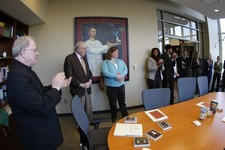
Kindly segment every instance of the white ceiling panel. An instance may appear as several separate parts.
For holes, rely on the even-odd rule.
[[[203,14],[208,17],[212,19],[218,19],[225,18],[225,0],[169,0],[176,3],[190,8],[198,12]],[[218,12],[215,12],[215,10],[218,10]]]

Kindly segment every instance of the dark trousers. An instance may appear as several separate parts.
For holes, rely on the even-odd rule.
[[[123,85],[119,87],[113,87],[107,86],[107,91],[106,91],[108,98],[110,106],[110,110],[112,118],[116,118],[117,116],[117,99],[118,101],[118,102],[122,116],[124,117],[128,115],[128,114],[125,101],[125,86]]]
[[[156,80],[148,79],[148,85],[149,89],[160,88],[161,83]]]
[[[163,82],[162,88],[163,87],[164,88],[168,88],[169,87],[171,92],[170,103],[170,104],[174,104],[174,74],[166,74],[168,75],[164,75]]]
[[[216,81],[217,81],[216,88],[216,92],[220,91],[219,90],[219,86],[220,82],[221,74],[217,73],[214,73],[213,76],[213,80],[211,88],[211,92],[215,91],[214,90],[214,86]]]
[[[211,80],[212,76],[212,72],[207,72],[208,82],[208,86],[210,87]]]
[[[158,88],[160,88],[161,84],[161,77],[159,73],[157,72],[154,80],[150,79],[148,79],[148,85],[149,89]]]

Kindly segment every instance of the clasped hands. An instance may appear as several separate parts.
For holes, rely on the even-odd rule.
[[[69,85],[71,81],[72,77],[69,77],[69,79],[66,79],[65,74],[64,72],[61,72],[59,73],[55,76],[53,77],[52,82],[52,88],[57,88],[55,89],[60,90],[62,88],[69,86]]]
[[[119,82],[123,82],[124,81],[124,77],[119,73],[117,73],[117,78],[115,79]]]
[[[164,65],[164,62],[161,58],[158,63],[157,67],[161,67],[162,65],[163,63]]]
[[[83,88],[86,89],[90,88],[92,84],[92,80],[90,78],[89,82],[79,84],[81,85],[79,86]]]

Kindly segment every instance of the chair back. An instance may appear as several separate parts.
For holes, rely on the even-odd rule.
[[[142,99],[144,106],[145,110],[148,110],[162,107],[166,106],[170,104],[170,89],[168,88],[157,88],[155,89],[147,89],[143,90],[142,95]]]
[[[199,96],[201,96],[207,94],[209,90],[208,81],[208,80],[207,76],[199,76],[201,77],[197,77],[197,83],[199,91]]]
[[[196,86],[196,78],[194,77],[186,77],[182,78],[178,78],[177,84],[178,82],[178,88],[179,102],[181,102],[191,99],[193,99],[195,94]]]
[[[76,95],[77,96],[74,96],[71,102],[71,110],[74,118],[79,128],[80,137],[81,139],[81,143],[85,145],[88,149],[90,145],[89,141],[90,143],[88,135],[89,129],[89,121],[86,114],[84,109],[81,103],[81,102],[80,98]]]

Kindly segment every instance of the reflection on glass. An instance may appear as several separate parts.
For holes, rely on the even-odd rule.
[[[192,36],[191,37],[192,40],[197,40],[195,41],[199,40],[197,38],[197,32],[195,30],[191,30],[192,35],[191,33]]]
[[[163,50],[163,39],[162,38],[158,38],[158,47],[162,54]]]
[[[163,51],[163,35],[162,26],[162,22],[160,21],[157,22],[158,26],[158,48],[159,48],[162,53]],[[158,12],[158,11],[157,10],[157,12]]]
[[[195,29],[197,29],[197,22],[191,20],[181,16],[172,14],[165,12],[163,12],[163,20],[168,21],[172,23],[174,23],[179,24],[183,26],[188,27]]]
[[[192,21],[190,21],[191,27],[195,29],[197,29],[197,23]]]
[[[186,27],[184,27],[177,25],[166,23],[165,24],[165,34],[167,37],[171,37],[170,36],[179,38],[184,39],[198,41],[197,31]]]
[[[175,35],[178,36],[182,36],[181,26],[177,26],[173,29],[175,29]]]
[[[158,37],[161,37],[163,33],[162,32],[162,22],[159,21],[157,22],[158,26]]]
[[[190,39],[190,29],[188,28],[183,28],[183,36],[187,38],[188,39]]]

